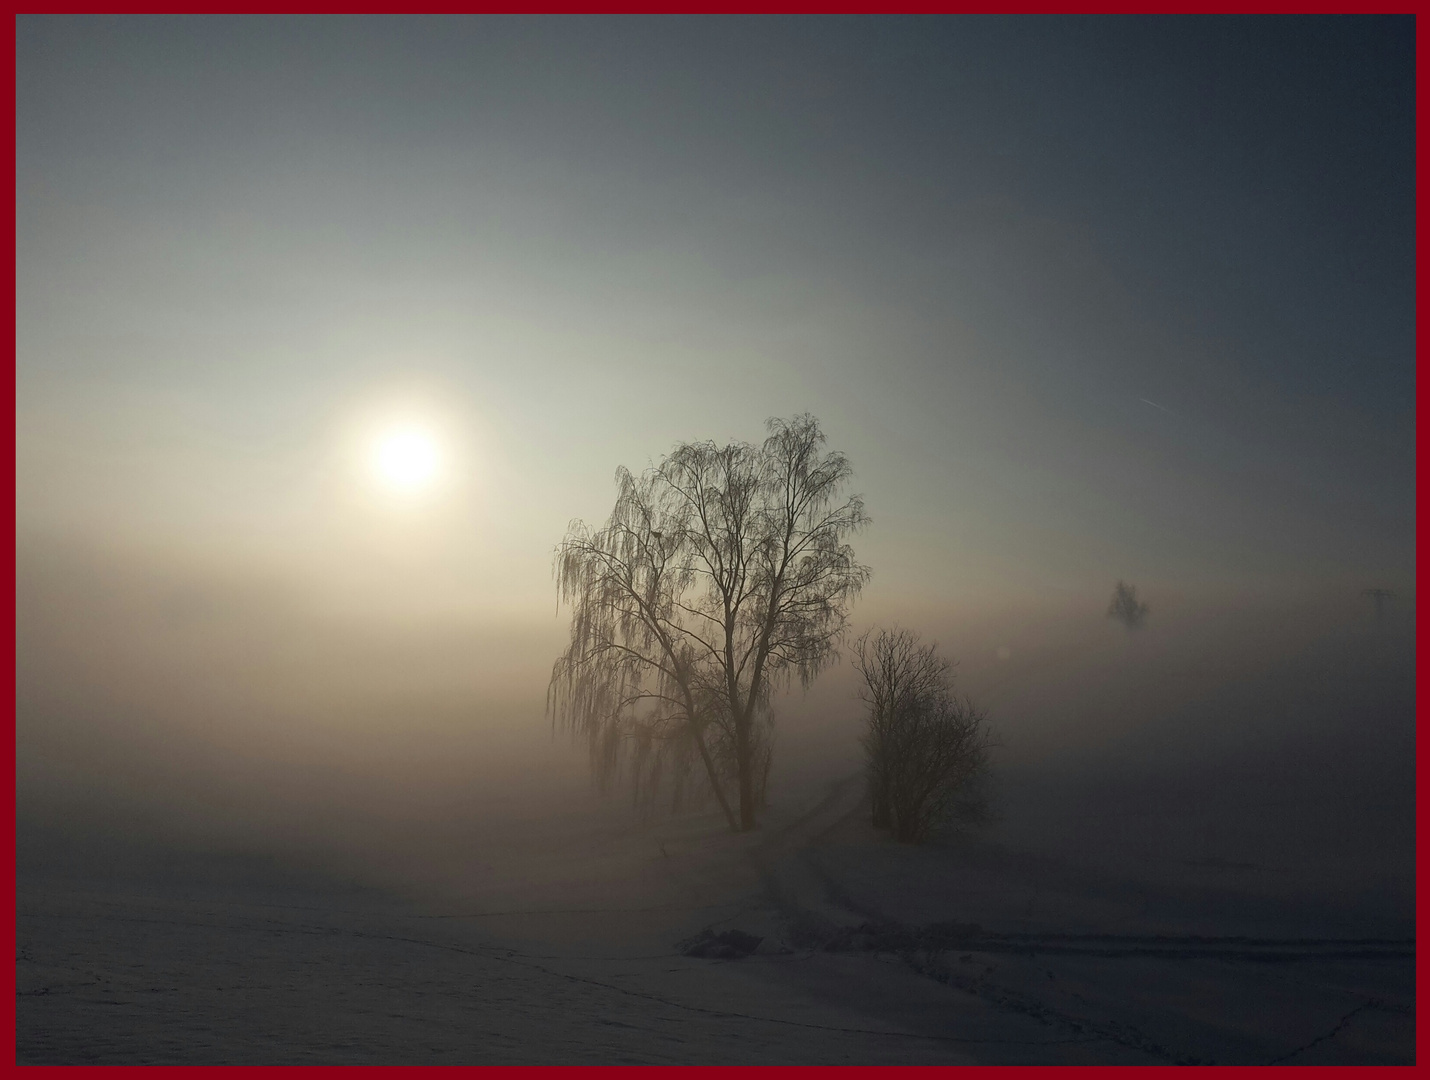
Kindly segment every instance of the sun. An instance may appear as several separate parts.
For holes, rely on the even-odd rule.
[[[431,487],[438,477],[441,465],[441,454],[437,440],[431,432],[422,428],[410,426],[385,431],[377,437],[372,448],[371,462],[377,479],[390,490],[407,493],[415,493]]]

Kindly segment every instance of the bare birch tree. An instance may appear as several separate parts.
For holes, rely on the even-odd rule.
[[[850,604],[869,577],[869,569],[858,562],[846,539],[868,522],[860,496],[844,494],[853,472],[845,456],[828,450],[816,419],[807,414],[788,420],[771,419],[763,444],[684,443],[642,476],[617,470],[618,495],[611,516],[600,530],[574,520],[556,552],[555,575],[560,599],[573,607],[570,644],[553,668],[547,704],[555,722],[588,741],[597,775],[605,782],[626,770],[639,795],[653,796],[666,776],[672,779],[677,802],[700,774],[736,832],[754,828],[771,754],[770,698],[773,691],[796,675],[806,687],[834,658]]]

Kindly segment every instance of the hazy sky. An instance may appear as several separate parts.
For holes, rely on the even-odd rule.
[[[811,410],[853,462],[874,523],[860,544],[875,610],[1071,590],[1108,591],[1116,578],[1184,586],[1325,582],[1331,589],[1414,588],[1414,28],[1412,19],[553,18],[23,18],[17,23],[18,522],[22,545],[65,541],[261,570],[356,611],[553,620],[550,556],[569,519],[608,513],[616,465],[643,466],[683,439],[760,438],[765,417]],[[435,432],[445,461],[435,489],[401,500],[373,490],[363,450],[375,429],[411,417]]]

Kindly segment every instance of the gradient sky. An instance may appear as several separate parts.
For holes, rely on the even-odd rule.
[[[22,546],[73,542],[252,569],[298,584],[341,611],[552,620],[550,556],[569,519],[606,516],[617,464],[640,468],[683,439],[759,439],[765,417],[811,410],[853,462],[874,523],[857,548],[875,572],[867,596],[877,610],[1109,589],[1119,576],[1153,587],[1414,587],[1414,28],[1412,19],[555,18],[23,18],[17,37],[17,522]],[[441,432],[449,462],[444,485],[420,505],[398,506],[369,493],[353,456],[369,421],[418,414]]]

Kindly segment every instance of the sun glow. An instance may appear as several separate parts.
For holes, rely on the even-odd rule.
[[[436,440],[430,432],[418,427],[404,427],[386,431],[377,438],[372,449],[371,463],[378,480],[390,490],[407,493],[414,493],[431,487],[437,478],[441,467],[441,454]]]

